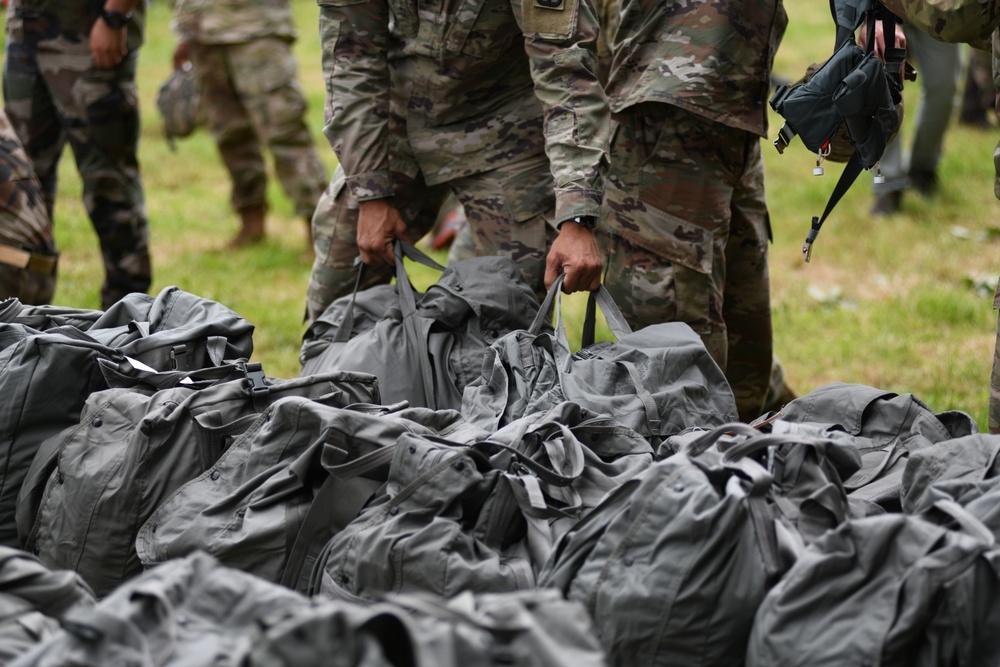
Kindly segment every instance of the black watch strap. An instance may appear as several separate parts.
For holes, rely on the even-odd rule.
[[[108,26],[116,30],[124,28],[127,25],[131,18],[132,14],[131,12],[124,13],[115,11],[102,10],[101,17]]]

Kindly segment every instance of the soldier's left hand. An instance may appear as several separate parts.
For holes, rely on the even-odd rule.
[[[126,54],[126,48],[127,28],[114,29],[107,25],[105,21],[98,19],[94,24],[90,34],[90,44],[92,57],[96,67],[103,69],[115,67],[122,61]]]
[[[561,224],[560,231],[547,256],[544,280],[546,288],[549,289],[560,273],[565,275],[562,290],[567,294],[579,291],[593,291],[600,286],[603,263],[597,241],[593,231],[588,228],[571,221]]]

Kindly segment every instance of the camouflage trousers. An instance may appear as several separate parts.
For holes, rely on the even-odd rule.
[[[319,157],[305,120],[307,104],[303,91],[297,79],[296,62],[289,43],[279,38],[262,38],[246,43],[222,45],[191,43],[190,53],[199,85],[201,107],[232,181],[232,206],[236,211],[266,206],[267,172],[262,146],[266,145],[274,159],[275,171],[282,188],[294,205],[297,215],[309,220],[327,183],[326,170]]]
[[[699,334],[715,360],[725,372],[736,397],[740,418],[748,421],[761,415],[772,372],[772,334],[767,255],[770,227],[764,192],[764,175],[758,137],[693,115],[672,105],[650,103],[633,106],[616,118],[619,124],[613,138],[600,227],[606,254],[605,284],[634,329],[669,321],[686,322]]]
[[[1000,318],[998,318],[997,333],[991,377],[988,412],[988,425],[990,433],[1000,433]],[[994,310],[1000,310],[1000,283],[999,281],[993,305]]]
[[[137,154],[140,130],[139,107],[135,84],[137,53],[131,51],[117,67],[105,70],[94,67],[86,34],[72,40],[63,33],[44,34],[45,20],[15,18],[9,23],[3,81],[6,112],[33,164],[45,196],[47,212],[52,221],[57,188],[58,165],[67,140],[73,151],[82,182],[84,204],[100,241],[106,276],[101,289],[101,303],[105,309],[128,293],[148,291],[151,281],[147,216]]]
[[[5,113],[0,110],[0,300],[13,297],[26,304],[41,305],[51,303],[56,284],[57,256],[51,222],[47,212],[45,198],[30,161]]]
[[[394,192],[393,202],[407,223],[411,240],[416,241],[430,231],[450,192],[454,193],[463,205],[468,222],[475,235],[474,247],[478,254],[508,256],[517,262],[526,280],[540,297],[544,296],[544,272],[547,249],[555,237],[554,218],[555,201],[548,161],[544,154],[525,158],[491,171],[460,178],[438,185],[427,185],[419,173],[406,169],[392,172]],[[332,301],[353,291],[358,273],[353,261],[358,255],[356,236],[359,207],[349,193],[342,169],[338,167],[331,184],[321,199],[312,223],[315,257],[307,294],[307,320],[319,317]],[[389,282],[393,274],[391,267],[368,267],[361,288]],[[392,163],[395,167],[406,164],[405,156],[395,153]]]

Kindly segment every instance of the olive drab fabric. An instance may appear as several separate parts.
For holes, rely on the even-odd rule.
[[[171,377],[168,386],[151,391],[143,387],[119,388],[96,392],[89,397],[79,423],[43,444],[29,471],[16,512],[23,543],[49,566],[76,570],[91,586],[101,597],[144,568],[136,548],[136,536],[144,522],[183,485],[212,467],[242,433],[270,416],[270,406],[291,396],[334,407],[378,399],[373,376],[353,373],[331,373],[287,380],[265,378],[258,364],[237,378],[198,386],[183,382],[184,375]],[[44,488],[36,505],[33,501],[39,487]]]
[[[7,665],[20,655],[59,631],[59,621],[67,611],[77,604],[89,605],[94,603],[93,593],[78,575],[65,571],[51,571],[27,553],[8,547],[0,547],[0,664]]]
[[[919,398],[911,394],[900,395],[864,385],[847,383],[830,383],[790,402],[781,409],[781,420],[791,422],[831,425],[842,429],[857,439],[856,443],[862,458],[862,466],[858,473],[843,481],[852,501],[862,513],[879,513],[885,511],[900,511],[902,479],[909,454],[934,444],[975,433],[979,429],[970,415],[957,411],[936,414]]]
[[[836,468],[854,469],[859,462],[851,450],[833,441],[796,434],[764,434],[742,423],[731,423],[706,431],[694,430],[677,436],[677,452],[607,495],[602,503],[563,537],[539,577],[539,586],[557,588],[586,606],[612,665],[741,664],[757,605],[812,540],[845,521],[849,506]]]
[[[306,332],[300,356],[303,375],[332,369],[368,371],[379,377],[383,400],[388,403],[406,400],[412,405],[441,409],[458,409],[462,404],[462,391],[479,376],[483,352],[489,344],[508,332],[528,325],[537,313],[538,303],[514,261],[496,256],[469,258],[447,268],[422,296],[413,292],[401,258],[404,254],[426,264],[437,265],[414,247],[397,243],[396,287],[379,286],[336,300]]]
[[[450,597],[466,590],[478,592],[507,592],[534,588],[536,575],[560,535],[589,513],[605,493],[639,474],[652,462],[652,449],[642,437],[622,425],[568,402],[546,413],[529,416],[471,445],[407,433],[397,441],[386,485],[344,530],[334,536],[317,566],[322,568],[319,592],[333,598],[370,601],[387,592],[426,593]]]
[[[309,604],[305,596],[239,571],[223,567],[208,555],[201,553],[153,569],[124,584],[93,607],[72,609],[64,618],[62,630],[21,657],[17,663],[23,667],[39,667],[63,665],[132,665],[144,667],[203,667],[239,664],[265,626],[267,617]]]
[[[699,338],[687,324],[674,322],[654,325],[633,332],[603,287],[593,297],[604,313],[618,341],[607,345],[598,343],[571,354],[561,318],[553,334],[543,330],[544,319],[554,300],[558,311],[560,281],[555,282],[530,327],[513,331],[492,343],[483,357],[481,377],[465,389],[461,410],[470,420],[492,431],[532,412],[545,411],[566,400],[596,413],[608,415],[655,442],[690,427],[705,427],[737,420],[736,402],[724,375]],[[592,326],[595,315],[592,310],[587,322]]]
[[[138,531],[135,547],[145,568],[201,549],[228,565],[280,584],[296,541],[305,530],[303,523],[324,482],[332,476],[345,483],[330,496],[331,505],[325,508],[331,516],[349,510],[352,519],[386,479],[393,448],[403,432],[470,440],[486,435],[468,430],[457,411],[433,411],[423,408],[396,409],[368,404],[326,405],[304,396],[284,398],[274,403],[207,468],[163,500]],[[299,577],[311,575],[310,563],[297,564],[301,571],[287,580],[296,589]],[[357,498],[348,497],[348,489],[361,492]],[[360,485],[346,484],[353,478],[363,478]],[[301,539],[312,539],[313,535],[303,534]]]

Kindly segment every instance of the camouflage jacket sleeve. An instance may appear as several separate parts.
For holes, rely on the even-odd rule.
[[[987,48],[991,33],[1000,25],[1000,0],[883,0],[884,4],[905,22],[933,37],[946,42],[963,42]]]
[[[326,121],[324,133],[343,167],[351,193],[359,201],[389,197],[393,194],[389,169],[389,150],[388,125],[390,78],[387,57],[389,38],[389,8],[387,0],[352,0],[320,0],[320,29],[322,45],[322,67],[327,86]]]
[[[606,164],[610,130],[610,113],[604,92],[598,78],[597,48],[598,20],[593,0],[511,0],[514,12],[525,38],[525,47],[529,57],[536,95],[543,104],[545,147],[555,181],[557,222],[584,215],[597,216],[603,191],[603,172]]]

